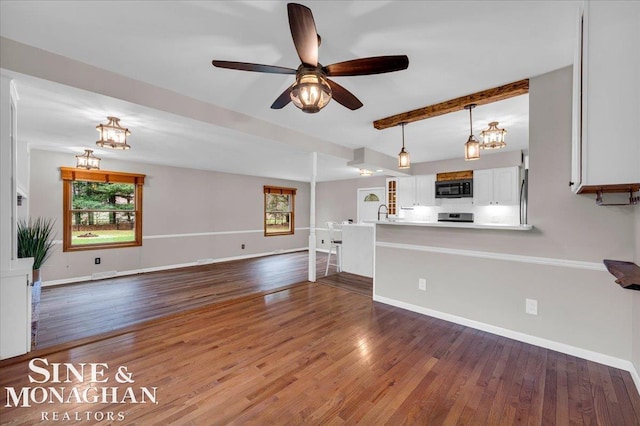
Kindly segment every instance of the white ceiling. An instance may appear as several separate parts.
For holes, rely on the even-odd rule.
[[[135,93],[117,94],[104,89],[101,94],[41,79],[49,71],[15,67],[14,50],[4,48],[0,53],[2,72],[15,77],[19,96],[19,138],[33,147],[79,154],[89,147],[100,157],[306,181],[310,180],[310,151],[319,152],[318,180],[333,180],[357,176],[357,170],[347,166],[353,150],[364,147],[396,158],[402,141],[400,127],[376,131],[371,122],[385,117],[534,76],[572,64],[578,1],[300,1],[312,9],[317,29],[322,38],[319,54],[322,65],[369,56],[405,54],[410,58],[408,70],[378,75],[334,78],[363,102],[363,108],[352,112],[334,101],[317,114],[305,114],[290,104],[281,110],[270,110],[271,103],[293,82],[294,76],[246,72],[214,68],[211,59],[250,62],[296,68],[300,62],[292,43],[285,1],[1,1],[1,37],[100,68],[132,82],[133,91],[142,82],[201,104],[209,116],[180,112],[175,105],[155,106],[132,103]],[[460,157],[469,132],[468,111],[462,111],[405,125],[405,143],[413,163]],[[494,120],[507,130],[508,149],[528,149],[528,95],[474,108],[473,125],[476,136]],[[96,124],[105,123],[108,115],[116,115],[131,131],[129,152],[96,148]]]

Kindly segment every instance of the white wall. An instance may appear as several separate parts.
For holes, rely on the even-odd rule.
[[[574,352],[582,356],[626,368],[638,346],[637,331],[637,296],[633,292],[620,288],[601,263],[604,258],[629,259],[635,256],[637,215],[632,207],[597,207],[592,196],[575,195],[570,191],[572,71],[565,68],[530,79],[530,144],[529,222],[535,227],[532,232],[388,226],[378,226],[374,296],[378,300],[496,331],[501,331],[532,342]],[[538,316],[525,314],[526,298],[538,300]],[[427,292],[418,291],[417,280],[422,277],[427,278]]]
[[[329,246],[328,231],[325,226],[328,221],[337,221],[339,222],[350,219],[357,220],[357,189],[361,188],[382,187],[386,187],[386,177],[382,176],[372,176],[370,177],[361,177],[353,179],[317,183],[316,190],[316,214],[317,240],[317,248],[328,250]],[[321,242],[324,238],[324,244]]]
[[[143,198],[143,243],[142,247],[105,249],[62,253],[60,244],[43,269],[44,285],[88,279],[97,274],[116,272],[125,273],[193,264],[201,260],[221,259],[270,253],[307,247],[309,220],[309,183],[272,179],[103,159],[100,169],[146,174]],[[62,183],[59,166],[75,167],[75,155],[36,150],[30,152],[31,164],[31,217],[50,217],[56,220],[57,239],[62,240]],[[263,185],[297,187],[295,227],[295,235],[264,237],[263,232]],[[101,265],[94,265],[94,257],[101,257]],[[244,242],[246,249],[240,249]]]

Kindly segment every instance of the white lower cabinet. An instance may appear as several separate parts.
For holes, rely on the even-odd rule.
[[[501,168],[478,170],[474,170],[473,175],[474,188],[473,189],[473,197],[474,205],[515,205],[519,204],[519,188],[520,184],[519,173],[519,166]]]
[[[31,343],[31,289],[29,285],[31,278],[31,270],[10,270],[2,272],[0,283],[0,360],[24,354],[30,351]]]

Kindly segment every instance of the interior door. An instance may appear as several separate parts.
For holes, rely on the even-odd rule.
[[[376,221],[379,205],[386,204],[385,187],[376,187],[374,188],[357,188],[357,221],[358,223],[366,221]],[[385,211],[383,207],[382,211]]]

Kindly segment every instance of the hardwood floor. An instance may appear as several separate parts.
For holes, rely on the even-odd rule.
[[[0,362],[0,387],[13,389],[18,395],[24,386],[35,388],[28,375],[42,382],[42,370],[28,370],[28,360],[36,356],[52,362],[70,362],[78,369],[81,363],[104,363],[105,383],[89,384],[89,371],[65,384],[49,382],[36,385],[45,389],[32,393],[38,402],[43,393],[65,387],[70,403],[50,402],[23,407],[5,399],[0,409],[2,424],[30,425],[55,415],[81,418],[83,424],[96,424],[110,416],[123,416],[122,425],[170,424],[191,425],[260,424],[364,424],[474,425],[555,424],[639,425],[640,421],[640,398],[628,372],[374,302],[367,296],[320,283],[307,283],[273,293],[218,306],[207,306],[158,320],[129,332],[65,350],[42,350],[34,354]],[[78,395],[95,395],[99,401],[89,404],[71,393],[74,386]],[[120,368],[131,374],[130,380],[115,381]],[[141,387],[149,392],[143,402]]]
[[[44,287],[42,292],[36,349],[43,348],[122,329],[135,324],[210,304],[225,302],[259,294],[264,294],[302,282],[306,282],[308,278],[308,251],[299,252],[210,264],[185,268],[51,287]],[[326,255],[317,253],[317,273],[319,278],[325,275]],[[347,284],[362,292],[361,285]],[[335,266],[329,271],[335,274]]]

